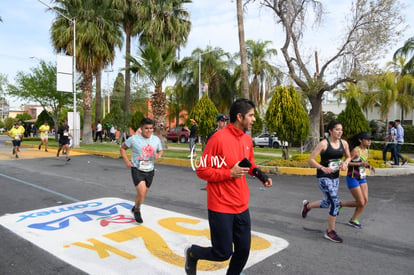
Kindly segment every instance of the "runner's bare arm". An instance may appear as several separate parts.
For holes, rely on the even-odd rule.
[[[129,148],[123,143],[120,149],[120,152],[121,156],[123,159],[127,168],[131,168],[132,167],[132,163],[131,162],[128,158],[126,151]]]

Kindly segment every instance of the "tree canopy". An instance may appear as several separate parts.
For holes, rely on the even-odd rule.
[[[324,64],[319,65],[319,53],[315,52],[315,62],[308,62],[309,54],[303,48],[304,35],[309,25],[315,23],[313,30],[323,18],[324,12],[322,1],[310,0],[260,0],[261,5],[271,10],[276,17],[285,34],[281,44],[281,51],[287,67],[289,76],[308,98],[311,105],[310,113],[312,137],[308,144],[308,149],[312,149],[319,141],[320,117],[322,97],[325,92],[333,90],[341,84],[347,82],[354,82],[361,75],[374,73],[375,64],[379,58],[389,47],[390,43],[400,36],[403,19],[401,15],[402,6],[398,0],[384,0],[378,1],[360,0],[349,2],[350,7],[345,18],[343,30],[333,35],[343,37],[335,40],[337,44],[332,43],[333,54],[324,58]],[[333,79],[328,78],[329,74],[334,75]]]
[[[277,134],[280,140],[290,142],[305,140],[308,136],[310,131],[310,124],[306,109],[302,104],[299,95],[293,86],[286,87],[284,86],[278,86],[271,100],[265,116],[266,124],[270,132],[275,131]],[[285,157],[289,157],[287,153]]]

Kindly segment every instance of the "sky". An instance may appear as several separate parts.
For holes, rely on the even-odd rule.
[[[51,62],[56,62],[56,54],[53,49],[50,37],[50,27],[56,15],[53,11],[47,11],[47,7],[37,0],[0,0],[0,16],[3,21],[0,25],[0,74],[6,75],[10,83],[14,83],[15,74],[19,71],[29,73],[31,68],[36,67],[40,60]],[[192,51],[197,48],[206,49],[207,46],[218,47],[230,53],[238,53],[239,47],[235,0],[193,0],[192,4],[188,4],[184,7],[190,11],[192,27],[187,44],[180,53],[182,57],[191,55]],[[321,59],[326,58],[336,50],[338,35],[341,30],[344,17],[351,4],[351,0],[322,0],[326,12],[324,20],[318,30],[310,32],[306,38],[305,49],[310,53],[317,50]],[[271,47],[280,51],[283,35],[280,28],[276,24],[273,16],[269,9],[254,4],[248,6],[244,16],[245,34],[245,39],[259,40],[264,41],[269,40],[273,43]],[[397,48],[401,47],[408,38],[414,36],[414,3],[410,0],[399,0],[407,7],[401,12],[405,18],[407,27],[402,37],[398,43],[390,47],[389,53],[382,63],[391,60],[392,54]],[[112,67],[107,69],[112,71],[103,74],[103,89],[107,89],[108,83],[111,87],[118,72],[122,70],[124,62],[124,49],[117,51],[117,56]],[[17,99],[8,98],[12,110],[24,104]],[[271,62],[283,67],[284,63],[280,54]],[[136,41],[133,42],[132,54],[136,54]],[[41,0],[49,5],[50,0]]]

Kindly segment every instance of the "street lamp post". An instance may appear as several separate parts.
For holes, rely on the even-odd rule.
[[[107,73],[107,95],[108,99],[107,104],[107,109],[109,115],[110,112],[110,90],[109,73],[114,71],[111,68],[111,70],[108,69],[103,71]],[[104,116],[105,114],[105,96],[104,98]]]
[[[76,20],[75,18],[71,19],[52,7],[40,0],[38,0],[39,2],[60,15],[69,21],[73,26],[73,46],[72,67],[72,81],[73,103],[73,146],[75,147],[79,147],[79,133],[77,132],[76,117],[77,111],[76,107],[77,103],[76,92]]]

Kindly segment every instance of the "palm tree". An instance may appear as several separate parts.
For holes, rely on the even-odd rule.
[[[92,91],[93,75],[97,73],[114,60],[115,56],[115,46],[122,47],[122,33],[117,23],[121,17],[119,11],[111,8],[111,0],[105,0],[100,1],[88,0],[79,1],[75,0],[55,0],[56,5],[55,9],[68,18],[76,18],[76,69],[82,73],[81,88],[83,96],[84,124],[82,142],[88,144],[92,143],[91,127],[92,111]],[[60,14],[53,23],[51,30],[52,41],[53,45],[58,52],[73,54],[73,27],[71,22]]]
[[[183,5],[193,2],[190,0],[142,0],[140,7],[140,14],[142,17],[143,27],[143,31],[140,37],[141,44],[151,44],[155,46],[161,47],[167,44],[172,44],[176,50],[185,45],[191,29],[190,15],[187,10],[183,8]]]
[[[386,121],[388,121],[388,117],[389,111],[391,107],[397,100],[398,92],[395,82],[395,74],[390,72],[385,72],[387,73],[382,74],[378,83],[378,87],[379,91],[377,93],[377,103],[379,107],[381,116]]]
[[[162,88],[163,83],[168,76],[172,75],[173,71],[176,70],[177,64],[175,56],[175,45],[171,45],[160,48],[150,44],[139,49],[141,54],[139,58],[127,57],[131,63],[130,69],[133,73],[137,73],[139,76],[148,78],[155,87],[154,94],[153,92],[151,104],[155,125],[155,134],[160,137],[165,137],[166,133],[165,132],[166,128],[165,121],[167,102],[165,95]]]
[[[246,46],[244,31],[243,9],[242,0],[236,0],[237,12],[238,31],[239,41],[240,54],[241,64],[242,92],[242,96],[245,98],[252,99],[252,97],[249,98],[249,91],[248,72]]]
[[[199,95],[198,92],[199,74],[200,76],[200,81],[208,84],[208,96],[214,103],[220,112],[227,113],[228,108],[234,100],[237,92],[235,82],[229,68],[229,64],[231,63],[231,55],[218,47],[214,48],[208,47],[204,51],[198,48],[193,51],[190,57],[184,58],[181,62],[181,66],[183,69],[177,76],[177,84],[180,83],[183,87],[183,102],[186,109],[190,110],[194,107],[198,100]],[[199,73],[199,61],[201,70]]]
[[[140,7],[140,16],[142,16],[143,30],[140,39],[141,45],[140,50],[141,54],[140,61],[132,57],[127,57],[131,62],[131,71],[144,75],[155,85],[155,89],[151,103],[155,124],[155,133],[161,137],[165,137],[165,133],[166,97],[162,90],[162,84],[166,78],[172,73],[172,69],[176,63],[175,52],[181,46],[185,45],[191,28],[190,16],[187,10],[182,7],[185,3],[191,3],[191,0],[142,0]]]
[[[396,87],[398,92],[398,95],[396,101],[400,107],[401,109],[401,121],[404,121],[404,114],[414,109],[414,94],[413,96],[414,89],[414,79],[413,75],[409,74],[406,74],[401,76],[397,79]]]
[[[125,33],[125,48],[126,46],[125,56],[131,56],[131,39],[136,36],[142,31],[143,25],[142,19],[140,16],[140,6],[142,1],[138,0],[114,0],[112,5],[114,7],[122,12],[122,18],[120,22]],[[124,112],[130,112],[130,103],[131,85],[130,64],[129,59],[125,59],[125,95],[124,99],[123,108]]]
[[[398,92],[397,102],[401,109],[401,119],[403,122],[405,112],[408,112],[413,109],[414,104],[413,100],[414,94],[414,55],[407,61],[408,53],[413,52],[414,54],[414,36],[412,40],[408,40],[403,47],[396,51],[393,58],[393,62],[388,62],[387,65],[392,68],[395,72],[396,76],[396,84]]]
[[[247,58],[249,67],[249,71],[253,76],[250,87],[249,91],[250,97],[257,105],[258,109],[266,103],[269,98],[269,91],[265,89],[264,85],[271,82],[272,86],[276,86],[274,82],[274,78],[276,75],[276,79],[280,79],[281,75],[280,71],[274,66],[270,64],[268,60],[277,55],[277,50],[273,48],[266,48],[273,42],[269,41],[258,41],[248,40],[246,43]]]
[[[397,49],[393,56],[393,60],[396,64],[397,62],[401,64],[401,59],[399,61],[399,58],[401,58],[405,61],[401,69],[401,73],[402,75],[409,74],[413,74],[414,76],[414,37],[410,37],[404,44],[401,48]]]

